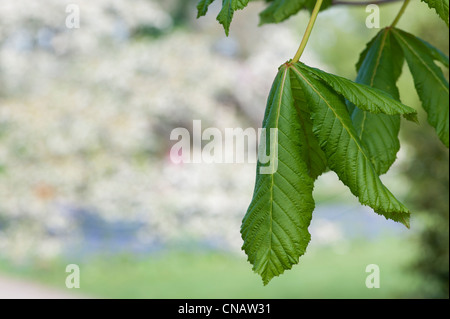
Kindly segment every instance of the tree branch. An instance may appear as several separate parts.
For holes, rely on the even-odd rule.
[[[337,0],[333,0],[332,3],[332,5],[365,5],[374,4],[378,5],[396,2],[397,2],[401,0],[378,0],[358,1],[351,1]]]

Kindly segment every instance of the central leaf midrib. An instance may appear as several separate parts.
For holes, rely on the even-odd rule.
[[[271,179],[270,196],[271,209],[270,210],[270,230],[269,228],[270,236],[268,251],[268,255],[269,253],[268,259],[271,260],[272,254],[272,243],[274,234],[273,231],[273,222],[274,200],[274,187],[275,185],[274,180],[274,176],[275,172],[274,169],[274,165],[272,165]],[[279,94],[278,101],[276,116],[275,121],[275,128],[278,129],[281,106],[282,102],[285,83],[288,69],[286,68],[284,71],[281,81]],[[278,149],[278,138],[275,142]],[[271,152],[272,154],[272,149]]]
[[[384,48],[386,44],[386,40],[389,30],[385,30],[380,47],[377,58],[374,68],[374,70],[370,80],[370,86],[373,87],[373,85],[378,69],[380,65],[381,58]],[[362,139],[364,132],[365,127],[365,123],[367,119],[367,111],[363,111],[364,115],[361,124],[361,130],[359,138]]]
[[[371,76],[370,86],[373,87],[373,83],[377,73],[380,64],[382,53],[386,44],[386,39],[389,31],[387,29],[383,35],[382,41],[380,47],[375,65],[374,71],[372,77]]]

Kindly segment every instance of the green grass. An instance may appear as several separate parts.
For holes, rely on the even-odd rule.
[[[76,292],[90,296],[105,298],[276,298],[403,298],[413,297],[419,283],[419,279],[406,269],[414,251],[406,238],[367,242],[353,242],[344,254],[329,248],[311,246],[305,256],[301,257],[300,263],[280,277],[275,278],[265,288],[259,277],[253,273],[244,255],[239,256],[222,253],[188,252],[173,251],[149,256],[144,259],[138,259],[130,256],[112,257],[98,257],[79,264],[81,272],[81,288]],[[18,268],[4,262],[0,264],[0,271],[9,274],[33,279],[65,290],[65,266],[76,261],[63,262],[59,261]],[[373,263],[380,267],[380,289],[368,289],[365,285],[366,276],[365,267]]]

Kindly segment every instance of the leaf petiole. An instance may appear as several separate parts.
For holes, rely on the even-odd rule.
[[[291,63],[295,63],[299,62],[301,56],[305,48],[313,28],[315,22],[317,18],[321,6],[323,2],[323,0],[317,0],[316,4],[311,15],[311,17],[300,45]]]
[[[410,1],[411,0],[405,0],[400,10],[392,23],[390,27],[395,27],[404,13]]]

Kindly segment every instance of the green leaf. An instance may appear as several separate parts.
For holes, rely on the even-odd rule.
[[[232,5],[234,10],[241,10],[245,8],[248,4],[250,0],[233,0]]]
[[[201,16],[205,16],[208,10],[210,4],[216,0],[200,0],[197,6],[198,12],[197,18],[200,18]]]
[[[306,0],[306,9],[307,9],[311,12],[312,12],[314,8],[317,1],[318,0]],[[323,0],[323,2],[321,6],[320,11],[326,10],[328,8],[332,5],[332,1],[334,0]]]
[[[381,30],[378,34],[367,43],[365,48],[360,54],[359,59],[355,66],[357,71],[360,69],[368,53],[372,48],[374,43],[377,39],[379,35],[382,31]]]
[[[287,19],[298,12],[304,7],[307,0],[274,0],[265,10],[260,13],[260,25],[271,23],[278,23],[283,21]]]
[[[302,143],[300,152],[304,162],[307,164],[309,176],[314,180],[323,173],[327,171],[327,162],[326,157],[323,151],[320,147],[319,143],[313,132],[313,125],[310,110],[308,106],[301,86],[293,72],[291,72],[291,86],[296,108],[299,115],[298,119],[300,122],[301,127],[300,138]]]
[[[422,2],[426,2],[428,4],[429,8],[434,8],[436,12],[447,25],[448,27],[449,25],[449,0],[422,0]]]
[[[449,84],[440,68],[433,62],[437,59],[436,51],[430,49],[423,41],[408,33],[395,28],[392,32],[402,48],[410,70],[414,80],[415,86],[423,106],[428,116],[428,121],[430,125],[434,127],[439,137],[444,144],[449,148]]]
[[[386,107],[376,107],[366,101],[366,97],[354,96],[356,91],[344,92],[350,89],[350,85],[342,85],[346,81],[341,81],[335,76],[330,77],[324,76],[324,72],[310,68],[297,62],[292,69],[300,83],[311,111],[313,123],[313,130],[319,142],[327,157],[328,165],[359,200],[363,205],[367,205],[373,208],[375,212],[395,221],[400,222],[409,228],[409,210],[393,196],[391,192],[384,186],[370,160],[369,154],[360,140],[354,127],[343,98],[332,89],[338,88],[347,97],[352,97],[353,102],[359,107],[367,110],[371,109],[377,111]],[[326,78],[334,87],[329,86],[317,78],[316,74],[321,74],[320,78]],[[390,107],[390,112],[397,108],[397,112],[402,112],[402,108]],[[399,103],[391,99],[392,104]],[[379,98],[379,102],[385,98]],[[354,85],[358,87],[363,85]]]
[[[417,38],[418,39],[428,48],[430,54],[433,58],[434,60],[439,62],[443,64],[446,68],[449,68],[449,57],[446,55],[441,51],[430,44],[424,40]]]
[[[390,33],[390,28],[386,28],[379,32],[375,38],[370,41],[357,64],[358,68],[358,74],[356,82],[380,89],[388,93],[397,100],[399,100],[399,92],[396,84],[401,73],[404,61],[404,57],[401,48]],[[353,123],[361,140],[366,147],[373,165],[379,175],[386,173],[395,161],[400,147],[398,136],[400,128],[400,117],[397,115],[373,114],[362,110],[352,105],[353,110],[351,114]]]
[[[304,254],[310,239],[308,229],[314,208],[314,201],[312,196],[313,186],[313,181],[308,174],[307,166],[303,161],[300,153],[302,142],[302,130],[298,110],[295,106],[291,88],[290,69],[284,66],[280,70],[275,80],[269,97],[263,122],[263,126],[268,134],[270,129],[277,129],[278,140],[266,133],[266,139],[261,139],[270,145],[270,155],[271,163],[277,162],[276,169],[272,167],[271,174],[262,174],[260,169],[266,167],[258,160],[257,174],[253,198],[242,223],[241,232],[244,243],[242,248],[246,253],[254,271],[261,275],[265,285],[275,276],[277,276],[298,263],[299,257]]]
[[[364,84],[359,84],[342,77],[328,73],[318,69],[309,67],[299,62],[295,64],[295,69],[308,73],[318,79],[322,80],[336,92],[361,109],[375,114],[402,115],[407,119],[412,121],[417,122],[417,113],[413,108],[409,107],[394,99],[387,93],[383,91]]]
[[[271,23],[279,23],[285,20],[298,13],[300,10],[305,9],[309,10],[311,12],[316,4],[316,0],[272,0],[267,8],[260,13],[260,25]],[[332,5],[332,0],[324,0],[321,7],[320,12],[326,9]]]
[[[234,0],[223,0],[223,4],[222,8],[217,17],[217,21],[221,24],[223,25],[225,32],[228,37],[229,34],[229,28],[234,14],[234,10],[232,6],[232,1]]]
[[[235,11],[243,9],[248,5],[249,0],[222,0],[222,8],[217,17],[217,21],[221,24],[223,25],[225,32],[228,37],[229,34],[229,30],[232,19]]]
[[[365,84],[379,89],[386,92],[391,96],[398,100],[399,100],[399,92],[396,83],[401,74],[404,60],[404,57],[400,46],[390,34],[391,28],[385,28],[380,31],[373,39],[369,41],[364,51],[360,54],[360,58],[356,66],[358,72],[357,83]]]

